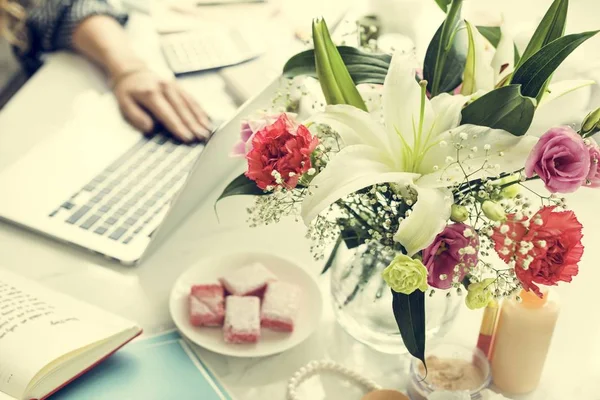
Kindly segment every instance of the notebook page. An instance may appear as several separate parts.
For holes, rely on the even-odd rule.
[[[15,398],[20,398],[31,380],[44,366],[63,355],[116,334],[132,327],[132,323],[109,314],[101,310],[47,289],[42,286],[0,269],[0,391]]]

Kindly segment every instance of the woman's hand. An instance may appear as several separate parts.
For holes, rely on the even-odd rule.
[[[114,93],[117,98],[121,111],[128,122],[141,131],[147,133],[153,130],[156,122],[160,123],[173,135],[184,142],[191,142],[195,140],[207,140],[213,129],[209,118],[196,101],[173,80],[164,80],[150,70],[141,69],[125,73],[115,79],[113,86]]]

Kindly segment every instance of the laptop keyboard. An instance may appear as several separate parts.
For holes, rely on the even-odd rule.
[[[199,144],[185,145],[163,135],[157,135],[150,137],[142,137],[140,141],[54,210],[49,216],[55,218],[60,216],[66,223],[122,243],[127,244],[138,234],[160,213],[182,186],[188,173],[205,145]]]

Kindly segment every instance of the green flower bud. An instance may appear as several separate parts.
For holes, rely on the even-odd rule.
[[[500,193],[500,197],[506,199],[511,199],[515,198],[517,194],[519,194],[520,190],[520,186],[517,184],[513,184],[502,188]],[[519,182],[519,175],[512,175],[501,179],[493,183],[499,186],[503,186],[512,183]]]
[[[582,124],[581,133],[588,136],[600,130],[600,107],[594,111],[590,112],[585,118]]]
[[[493,295],[492,291],[490,287],[494,280],[493,278],[488,278],[481,281],[482,282],[473,283],[468,286],[468,293],[465,300],[466,305],[469,309],[473,310],[486,307],[493,299]]]
[[[515,184],[516,185],[511,185],[506,187],[501,190],[500,194],[503,198],[508,199],[514,199],[520,192],[520,186]]]
[[[387,283],[395,292],[409,295],[418,289],[424,292],[428,289],[427,280],[428,273],[427,270],[420,260],[412,258],[404,254],[400,254],[392,260],[389,266],[385,268],[382,274],[384,279]]]
[[[482,205],[482,210],[486,217],[493,221],[502,222],[506,220],[506,214],[503,207],[499,205],[499,204],[489,200],[485,200]]]
[[[451,209],[451,214],[450,219],[455,222],[463,222],[467,220],[469,216],[469,213],[466,207],[460,205],[454,204],[452,204]]]

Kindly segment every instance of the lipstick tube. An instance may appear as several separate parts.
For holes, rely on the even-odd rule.
[[[478,339],[477,346],[490,361],[492,356],[491,351],[493,347],[493,341],[499,313],[499,303],[493,299],[485,309],[483,316]]]

